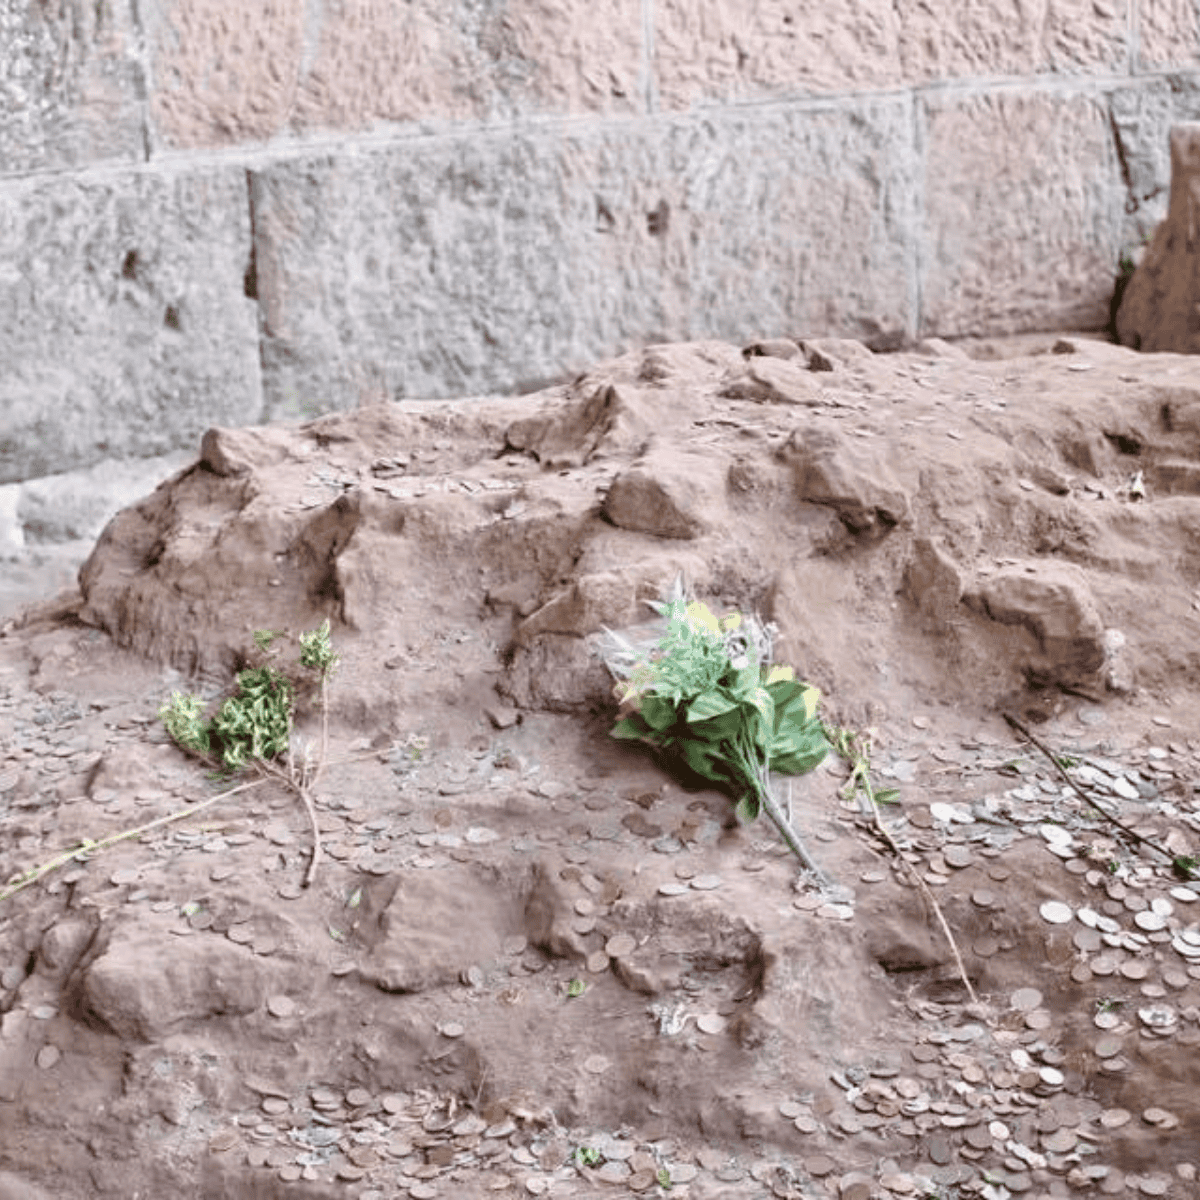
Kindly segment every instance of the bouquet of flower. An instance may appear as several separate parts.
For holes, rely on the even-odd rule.
[[[806,868],[820,874],[771,792],[770,773],[803,774],[815,768],[827,754],[828,744],[817,714],[818,690],[796,679],[791,667],[772,664],[773,627],[736,612],[718,619],[703,603],[688,601],[678,580],[670,598],[654,606],[661,615],[660,635],[654,643],[607,631],[601,654],[617,681],[622,716],[611,732],[617,738],[643,741],[683,760],[692,771],[733,793],[741,820],[753,820],[764,808]]]

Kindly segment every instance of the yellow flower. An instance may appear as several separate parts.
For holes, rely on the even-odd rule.
[[[738,629],[742,622],[742,617],[740,613],[736,612],[727,615],[722,619],[721,624],[722,628],[726,631],[732,631]]]
[[[693,602],[687,605],[686,612],[687,619],[694,629],[707,631],[713,634],[719,634],[720,626],[716,618],[705,604],[698,602]]]
[[[794,669],[790,666],[781,664],[777,664],[772,667],[765,682],[766,686],[778,681],[790,681],[794,679]]]

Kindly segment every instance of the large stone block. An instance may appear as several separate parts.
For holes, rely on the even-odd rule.
[[[1117,333],[1123,343],[1145,351],[1163,352],[1200,353],[1200,122],[1179,125],[1170,132],[1171,186],[1168,217],[1159,228],[1126,289],[1116,319]]]
[[[132,0],[58,0],[54,5],[33,0],[3,0],[0,9],[0,175],[80,166],[104,160],[136,160],[144,155],[143,69],[139,54]]]
[[[1200,9],[1195,0],[1136,0],[1137,16],[1137,66],[1143,70],[1153,70],[1200,66]]]
[[[926,140],[924,229],[921,233],[922,285],[922,332],[929,334],[1014,333],[1032,329],[1097,328],[1105,326],[1122,237],[1126,193],[1114,144],[1108,107],[1101,96],[1045,90],[925,99]]]
[[[112,458],[149,456],[192,447],[210,423],[246,423],[261,419],[256,306],[246,294],[251,260],[250,229],[244,170],[200,168],[188,173],[133,172],[80,179],[52,178],[0,188],[0,483],[60,473]]]
[[[287,161],[253,173],[258,292],[263,310],[265,380],[273,415],[292,415],[306,407],[347,407],[366,399],[468,394],[528,386],[640,343],[713,337],[736,341],[792,332],[848,334],[876,344],[898,342],[913,330],[916,291],[912,259],[916,165],[909,102],[897,97],[838,110],[751,110],[619,127],[510,131],[487,139],[450,137],[408,142],[375,151]]]
[[[727,0],[664,0],[655,6],[654,57],[658,93],[666,107],[677,108],[704,101],[885,88],[942,79],[1056,73],[1081,74],[1125,69],[1128,58],[1128,23],[1124,4],[1095,4],[1090,0],[1070,0],[1052,5],[998,5],[990,0],[952,0],[934,5],[918,0],[901,0],[888,6],[869,0],[845,0],[805,5],[775,0],[748,6]]]
[[[233,16],[227,0],[165,0],[154,12],[151,40],[154,65],[153,116],[162,143],[179,148],[266,139],[288,131],[361,130],[383,123],[440,122],[542,113],[633,112],[644,105],[646,70],[640,0],[514,0],[502,6],[480,6],[468,0],[305,0],[240,6]]]

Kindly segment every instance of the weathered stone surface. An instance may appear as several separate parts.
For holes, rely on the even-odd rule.
[[[50,1194],[27,1180],[9,1172],[0,1172],[0,1200],[50,1200]]]
[[[500,685],[502,691],[518,708],[556,712],[581,712],[611,697],[613,682],[600,659],[593,653],[583,638],[572,634],[545,633],[532,640],[529,645],[517,647],[511,664]]]
[[[682,453],[657,443],[650,451],[621,472],[613,482],[604,500],[604,513],[618,528],[651,534],[658,537],[687,539],[697,537],[711,526],[713,511],[720,503],[724,490],[724,481],[720,462],[695,454]]]
[[[820,387],[819,377],[803,364],[773,356],[751,356],[743,367],[737,371],[724,387],[723,393],[729,397],[816,407],[828,403]]]
[[[138,161],[145,151],[141,100],[143,73],[132,0],[114,0],[101,4],[80,0],[64,0],[55,4],[11,0],[0,9],[0,113],[0,176],[46,169],[74,168],[107,160]]]
[[[1108,96],[1112,132],[1124,182],[1127,189],[1126,213],[1130,220],[1126,241],[1138,245],[1152,233],[1156,224],[1166,213],[1170,179],[1169,131],[1172,124],[1189,106],[1164,80],[1143,80],[1131,86],[1112,90]]]
[[[516,421],[506,432],[506,441],[515,449],[526,450],[548,467],[580,466],[599,454],[620,458],[641,448],[652,432],[654,412],[633,387],[601,383],[568,405],[552,404],[539,414]]]
[[[913,132],[904,101],[886,98],[840,112],[743,111],[631,128],[505,132],[488,140],[443,137],[364,154],[293,160],[253,172],[258,296],[262,306],[266,386],[273,415],[294,415],[309,406],[349,408],[365,398],[424,397],[523,387],[645,339],[725,338],[738,341],[802,330],[807,334],[837,332],[893,345],[915,322],[909,235],[915,210]]]
[[[620,627],[629,623],[637,617],[636,582],[624,572],[605,572],[582,576],[535,611],[517,629],[513,639],[523,646],[542,633],[565,633],[582,637],[604,626]]]
[[[26,543],[62,542],[97,538],[107,521],[120,510],[153,491],[159,484],[194,460],[194,454],[178,452],[170,455],[104,461],[83,470],[27,480],[20,487],[16,515]]]
[[[82,999],[88,1011],[121,1037],[148,1042],[195,1022],[222,1015],[243,1015],[255,1010],[263,1000],[265,987],[264,968],[249,950],[215,938],[174,939],[164,932],[144,932],[129,925],[115,931],[106,949],[83,973]]]
[[[947,99],[932,97],[924,100],[928,130],[925,225],[921,235],[926,266],[922,286],[922,332],[938,335],[1064,328],[1097,328],[1105,325],[1119,250],[1125,196],[1115,158],[1109,115],[1104,103],[1086,94],[1027,92]]]
[[[57,474],[116,457],[147,457],[190,446],[209,423],[253,421],[261,416],[255,304],[246,294],[245,276],[252,257],[244,172],[236,169],[194,169],[184,173],[133,173],[71,181],[49,179],[0,191],[0,412],[0,482]]]
[[[154,81],[152,107],[159,137],[170,146],[187,147],[262,140],[293,130],[359,130],[386,123],[506,117],[536,113],[636,112],[644,105],[646,59],[640,0],[516,0],[495,11],[478,12],[467,0],[418,0],[398,7],[390,0],[311,0],[310,4],[254,5],[231,23],[224,0],[172,0],[151,10]]]
[[[23,525],[19,515],[19,508],[21,497],[21,487],[17,484],[0,485],[0,555],[15,554],[24,549],[25,541]]]
[[[234,16],[221,0],[168,0],[148,7],[149,37],[153,75],[151,106],[157,140],[167,146],[183,148],[230,142],[263,140],[282,130],[296,105],[306,38],[306,15],[317,17],[313,6],[293,3],[247,5]]]
[[[806,6],[771,3],[755,5],[750,11],[724,0],[665,0],[655,8],[654,48],[659,96],[668,107],[686,107],[697,102],[892,87],[938,79],[1006,75],[1105,73],[1126,68],[1129,50],[1128,18],[1123,6],[1091,4],[1090,0],[1068,0],[1064,4],[999,8],[982,0],[956,0],[935,6],[910,0],[884,7],[867,0],[843,0]]]
[[[934,540],[927,537],[914,538],[911,558],[904,572],[904,590],[921,610],[928,615],[943,620],[949,617],[962,600],[964,583],[961,569],[949,554]]]
[[[1200,122],[1177,125],[1170,134],[1171,166],[1171,186],[1169,210],[1125,290],[1115,324],[1122,343],[1146,351],[1200,352]]]
[[[588,954],[588,940],[574,929],[573,897],[561,881],[557,870],[551,864],[538,863],[535,869],[533,886],[527,898],[524,913],[524,928],[530,942],[557,957],[582,959]]]
[[[908,491],[898,480],[885,455],[869,445],[858,444],[836,430],[829,428],[813,428],[794,431],[780,454],[794,472],[796,494],[800,500],[832,507],[847,527],[856,533],[889,528],[900,523],[908,516],[910,505]]]
[[[360,964],[360,975],[388,992],[418,992],[457,981],[461,972],[470,965],[490,963],[502,957],[504,937],[520,930],[521,915],[519,909],[508,910],[495,880],[488,880],[483,872],[466,866],[447,866],[434,871],[406,871],[395,878],[395,888],[377,917],[374,928],[359,931],[370,942],[371,955]]]
[[[967,600],[999,624],[1021,626],[1033,633],[1039,651],[1029,661],[1029,672],[1044,682],[1077,683],[1094,677],[1103,667],[1106,656],[1104,626],[1083,573],[1072,565],[1049,562],[1007,567],[980,581]]]
[[[1194,68],[1200,55],[1200,17],[1192,0],[1139,0],[1137,7],[1137,66],[1143,70],[1156,70],[1176,68]]]

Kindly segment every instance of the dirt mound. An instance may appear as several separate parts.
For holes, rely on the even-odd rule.
[[[989,363],[948,356],[874,355],[855,342],[768,343],[745,354],[717,342],[658,347],[601,366],[572,384],[529,399],[387,405],[284,428],[209,431],[199,462],[111,523],[82,572],[83,617],[134,650],[185,670],[228,670],[255,628],[307,627],[330,615],[346,651],[343,710],[375,726],[394,724],[413,700],[406,658],[435,643],[444,668],[440,703],[477,714],[492,683],[519,708],[576,711],[606,700],[608,682],[585,643],[601,627],[633,624],[678,573],[700,594],[775,618],[794,664],[851,711],[881,715],[917,694],[946,701],[1009,696],[1028,685],[1092,689],[1169,686],[1200,667],[1191,562],[1200,507],[1200,393],[1183,358],[1144,359],[1092,340],[1062,340],[1050,355]]]
[[[1199,856],[1196,537],[1200,512],[1200,394],[1187,361],[1071,339],[1036,357],[972,361],[935,342],[921,354],[877,356],[852,341],[651,347],[533,398],[374,407],[298,425],[208,433],[198,462],[112,521],[82,572],[81,622],[61,606],[0,635],[0,880],[62,854],[61,866],[0,903],[0,1195],[89,1199],[145,1194],[335,1198],[640,1195],[708,1200],[878,1200],[1194,1194],[1200,1115],[1187,1067],[1200,1033],[1200,889],[1171,868]],[[728,796],[670,781],[641,750],[611,739],[611,684],[591,649],[599,628],[635,624],[680,573],[716,608],[758,609],[782,627],[780,655],[824,688],[826,716],[875,724],[873,774],[901,797],[885,814],[891,845],[848,797],[837,759],[779,792],[833,886],[817,889],[767,823],[736,825]],[[294,795],[267,784],[212,802],[213,784],[165,738],[155,713],[187,670],[228,678],[259,628],[308,630],[328,616],[343,663],[334,680],[333,754],[313,801],[325,856],[305,889],[312,830]],[[1035,713],[1056,760],[1038,754],[996,715],[1009,701]],[[1163,853],[1135,846],[1065,784],[1060,767]],[[929,897],[942,910],[980,1003],[972,1003]],[[129,828],[143,831],[101,853],[74,849]]]

